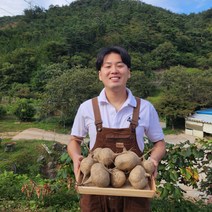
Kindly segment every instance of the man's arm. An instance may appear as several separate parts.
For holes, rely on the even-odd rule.
[[[160,141],[154,143],[154,146],[150,156],[150,158],[153,162],[155,166],[155,170],[153,174],[156,179],[157,173],[157,171],[158,165],[161,160],[164,156],[166,152],[166,145],[164,140],[160,140]]]
[[[73,161],[74,171],[75,176],[76,180],[78,180],[77,178],[79,171],[80,163],[83,158],[83,156],[81,154],[81,143],[83,139],[84,138],[73,136],[71,136],[70,141],[67,147],[67,149],[68,153],[72,160]]]

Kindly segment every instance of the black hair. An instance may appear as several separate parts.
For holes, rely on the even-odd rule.
[[[131,68],[131,58],[127,51],[123,48],[119,46],[113,46],[109,47],[106,47],[100,50],[100,51],[97,56],[96,63],[96,68],[98,72],[101,68],[103,64],[104,58],[107,55],[111,53],[115,53],[119,54],[121,58],[123,63],[129,68]]]

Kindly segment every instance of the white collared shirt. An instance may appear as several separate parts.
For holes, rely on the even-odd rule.
[[[130,120],[131,122],[134,107],[136,107],[136,100],[129,89],[127,89],[128,95],[127,99],[122,106],[118,112],[108,101],[105,94],[105,89],[103,89],[98,97],[98,101],[102,120],[102,126],[108,128],[128,128],[130,125]],[[155,142],[164,139],[164,135],[161,128],[157,112],[151,103],[146,100],[141,99],[141,103],[140,108],[138,125],[136,129],[136,134],[138,145],[142,152],[144,148],[144,136],[148,137],[150,141]],[[90,149],[92,149],[95,143],[96,139],[96,129],[92,103],[91,99],[90,99],[81,104],[76,115],[72,129],[71,135],[85,138],[88,134],[90,141]]]

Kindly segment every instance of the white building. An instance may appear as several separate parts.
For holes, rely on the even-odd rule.
[[[196,112],[196,113],[191,116],[186,118],[185,123],[185,134],[192,135],[199,138],[204,138],[205,135],[210,134],[211,137],[212,133],[212,108],[211,108],[203,110],[197,111]]]

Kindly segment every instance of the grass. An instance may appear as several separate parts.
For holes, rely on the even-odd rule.
[[[184,134],[184,131],[179,129],[172,129],[164,128],[163,131],[165,135],[174,134],[179,134],[183,132]]]
[[[7,132],[15,132],[22,131],[29,128],[37,128],[45,130],[49,130],[54,131],[60,133],[68,133],[70,130],[59,125],[56,119],[47,120],[38,122],[37,121],[33,122],[21,122],[17,120],[14,116],[8,116],[3,119],[0,119],[0,133]]]
[[[35,175],[38,170],[37,160],[39,155],[45,155],[48,153],[44,149],[41,144],[46,144],[51,150],[52,141],[28,140],[20,140],[16,141],[15,151],[11,152],[4,152],[4,147],[5,143],[10,142],[12,139],[3,139],[0,143],[0,171],[5,169],[10,171],[11,170],[17,169],[19,173],[24,173],[28,170],[30,170],[32,176],[34,173]],[[11,115],[4,118],[5,119],[0,119],[0,133],[15,132],[19,132],[25,130],[29,128],[38,128],[40,129],[54,131],[58,133],[68,133],[70,129],[64,128],[57,123],[55,119],[48,120],[40,122],[21,122],[17,120],[14,116]]]
[[[190,211],[195,212],[208,212],[212,210],[212,204],[206,204],[201,200],[195,202],[188,200],[185,199],[177,200],[167,198],[167,199],[154,198],[151,205],[152,205],[152,212],[190,212]]]
[[[15,168],[17,172],[17,173],[21,173],[23,174],[27,172],[31,172],[30,174],[31,176],[36,175],[37,175],[38,171],[38,165],[37,160],[39,156],[39,155],[43,155],[47,157],[48,158],[49,156],[45,149],[43,148],[42,144],[46,144],[51,150],[51,145],[54,143],[51,141],[26,140],[22,140],[16,141],[16,143],[14,151],[10,152],[5,152],[4,149],[4,145],[9,142],[10,142],[10,139],[4,139],[0,144],[0,159],[1,163],[0,166],[0,170],[14,171]]]

